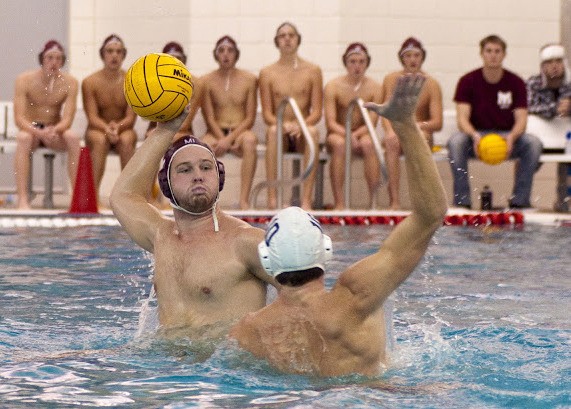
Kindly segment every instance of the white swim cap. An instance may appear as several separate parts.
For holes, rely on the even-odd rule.
[[[298,207],[288,207],[278,212],[272,219],[266,230],[265,240],[258,244],[258,251],[261,262],[266,271],[274,277],[284,272],[307,270],[316,267],[325,270],[325,263],[332,257],[332,243],[330,237],[324,234],[318,221],[307,212]]]

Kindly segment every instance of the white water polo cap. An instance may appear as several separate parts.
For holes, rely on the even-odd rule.
[[[261,262],[265,270],[274,277],[284,272],[301,271],[316,267],[325,270],[325,263],[332,257],[332,242],[329,236],[324,234],[319,222],[311,215],[299,207],[288,207],[278,212],[271,220],[266,230],[265,240],[258,244],[258,251]]]

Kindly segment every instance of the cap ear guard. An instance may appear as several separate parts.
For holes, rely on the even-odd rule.
[[[268,246],[266,244],[265,240],[258,244],[258,254],[262,265],[265,271],[269,274],[273,276],[271,263]]]
[[[327,235],[323,233],[323,240],[324,262],[328,262],[332,259],[333,251],[333,247],[331,238]]]

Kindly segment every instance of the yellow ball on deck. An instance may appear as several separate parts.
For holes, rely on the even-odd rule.
[[[192,97],[193,89],[192,77],[185,65],[175,57],[162,53],[152,53],[139,58],[127,71],[124,83],[124,94],[127,102],[132,108],[136,114],[151,121],[164,122],[172,119],[180,115]]]
[[[497,134],[491,133],[486,135],[481,138],[478,147],[478,155],[482,161],[488,164],[493,165],[499,164],[507,159],[507,143],[503,137]]]

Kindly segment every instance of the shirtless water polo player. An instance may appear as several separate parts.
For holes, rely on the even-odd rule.
[[[265,268],[282,286],[276,300],[263,309],[244,317],[230,332],[230,336],[237,339],[239,345],[284,372],[323,376],[337,376],[349,374],[377,375],[386,361],[383,304],[388,297],[413,271],[424,255],[434,233],[441,225],[447,209],[445,192],[429,147],[414,118],[414,114],[424,77],[412,75],[400,78],[390,101],[385,106],[367,102],[366,107],[389,120],[400,139],[406,159],[407,175],[412,206],[412,213],[393,229],[377,252],[352,265],[341,274],[331,290],[326,290],[324,283],[324,265],[331,252],[331,241],[322,231],[318,221],[301,209],[296,207],[280,210],[268,226],[265,238],[259,245],[259,254]]]
[[[257,254],[257,245],[264,235],[263,231],[223,212],[218,206],[219,193],[224,184],[224,166],[217,161],[210,147],[191,135],[172,141],[188,111],[168,122],[158,124],[151,136],[147,138],[119,176],[111,194],[111,205],[115,215],[132,239],[144,249],[154,254],[155,267],[154,282],[158,303],[159,322],[164,333],[168,336],[202,337],[213,338],[224,335],[231,324],[249,312],[263,308],[266,300],[266,283],[276,282],[264,271]],[[159,182],[163,194],[172,201],[174,220],[165,216],[147,201],[163,154],[164,162],[159,173]]]

